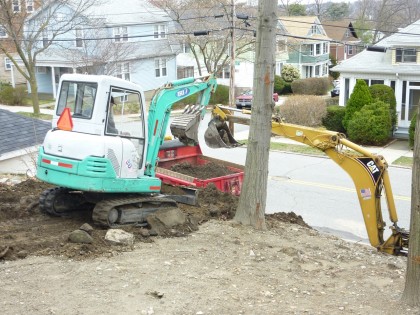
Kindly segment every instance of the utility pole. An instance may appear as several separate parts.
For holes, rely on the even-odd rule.
[[[235,20],[234,20],[236,16],[235,7],[235,0],[231,0],[231,34],[230,57],[230,68],[229,101],[229,106],[233,108],[235,107]],[[234,124],[233,122],[229,122],[229,127],[232,133],[233,135],[234,133]]]

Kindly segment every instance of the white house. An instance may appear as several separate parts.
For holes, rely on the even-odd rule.
[[[410,121],[417,108],[420,101],[420,43],[418,39],[418,34],[420,34],[420,20],[382,40],[372,47],[372,48],[378,51],[366,50],[334,67],[332,70],[340,72],[340,92],[339,105],[344,106],[349,98],[358,79],[362,79],[366,81],[368,85],[383,84],[390,86],[394,89],[397,103],[398,123],[398,128],[394,136],[403,137],[407,137]]]
[[[142,86],[145,91],[151,91],[176,78],[176,55],[171,46],[168,39],[168,32],[172,25],[172,21],[166,13],[146,1],[126,0],[101,2],[85,11],[78,19],[77,26],[70,31],[59,35],[50,47],[38,55],[36,65],[38,88],[40,93],[49,93],[55,95],[60,76],[65,73],[72,72],[113,75],[136,83]],[[32,29],[43,20],[45,14],[50,13],[49,6],[54,6],[56,2],[52,1],[49,5],[40,8],[29,18],[28,29]],[[66,17],[73,8],[69,5],[55,11],[54,23],[65,23]],[[56,26],[53,22],[43,34],[43,40],[37,44],[42,45],[49,37]]]

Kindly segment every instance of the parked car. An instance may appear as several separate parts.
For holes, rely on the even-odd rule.
[[[251,108],[252,104],[253,97],[253,93],[252,90],[249,90],[244,92],[236,98],[236,106],[238,109],[247,108]],[[279,101],[279,97],[278,93],[273,93],[273,100],[274,102],[278,102]]]
[[[334,97],[339,96],[340,92],[340,86],[338,85],[334,87],[332,91],[331,89],[331,97]]]

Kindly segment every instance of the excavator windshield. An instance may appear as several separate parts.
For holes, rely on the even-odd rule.
[[[95,101],[97,89],[98,87],[97,83],[87,82],[76,82],[64,81],[61,86],[60,95],[56,112],[59,117],[65,108],[69,108],[73,118],[74,117],[88,119],[92,118],[93,109]]]

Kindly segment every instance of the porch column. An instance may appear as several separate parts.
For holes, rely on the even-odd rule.
[[[11,70],[10,68],[11,72],[11,83],[13,88],[15,88],[15,84],[14,69],[13,71],[14,66],[12,62],[11,64]]]
[[[55,101],[56,98],[56,92],[55,75],[55,71],[54,66],[51,66],[51,75],[52,83],[53,97]]]

